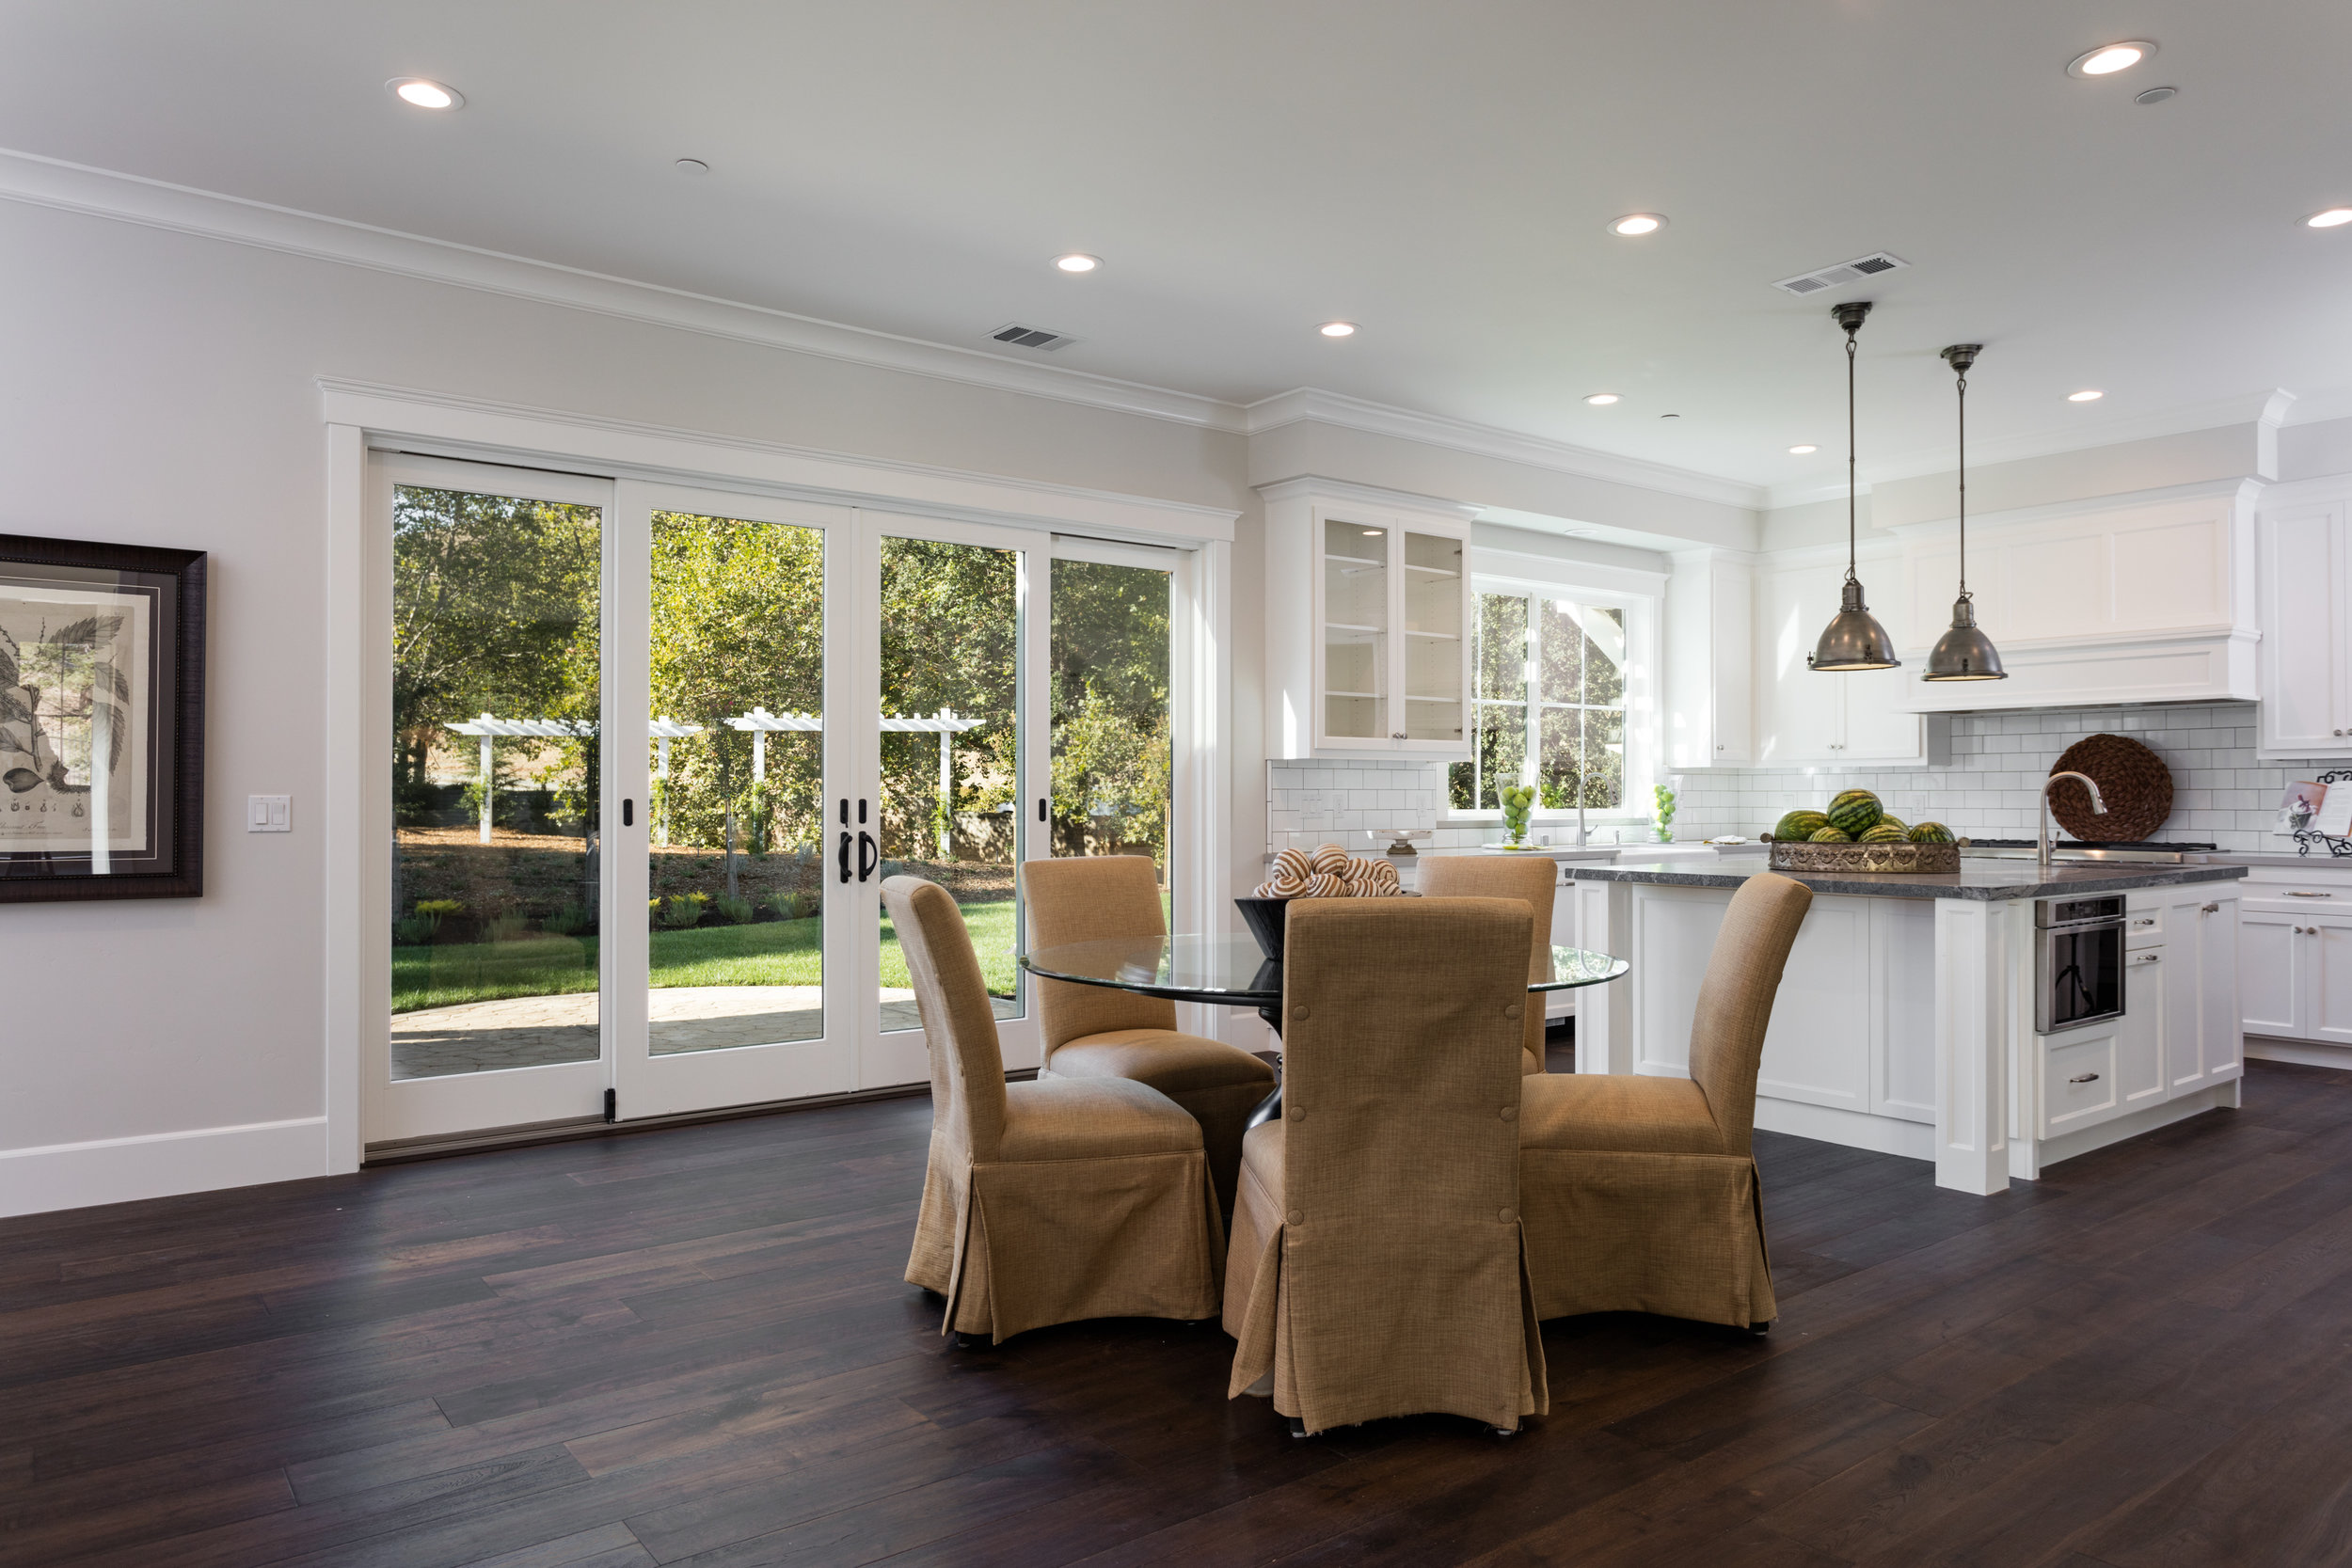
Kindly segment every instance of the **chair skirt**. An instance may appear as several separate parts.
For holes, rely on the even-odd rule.
[[[1749,1156],[1527,1148],[1521,1154],[1520,1195],[1536,1309],[1542,1318],[1626,1309],[1742,1327],[1777,1317],[1763,1229],[1759,1178]]]

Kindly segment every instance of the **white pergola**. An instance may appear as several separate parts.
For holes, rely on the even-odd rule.
[[[453,732],[479,737],[483,795],[481,842],[492,842],[493,739],[500,737],[571,737],[594,736],[598,728],[594,721],[502,720],[485,712],[475,720],[445,725]],[[953,735],[981,726],[986,721],[960,716],[945,705],[934,716],[882,716],[878,727],[885,733],[934,733],[940,736],[939,791],[942,812],[939,850],[943,858],[950,852],[949,833],[952,796],[951,748]],[[779,732],[821,733],[825,725],[821,715],[803,713],[773,714],[757,705],[750,713],[723,719],[724,724],[754,736],[754,783],[764,782],[767,735]],[[670,741],[702,733],[703,726],[675,721],[665,716],[650,720],[647,732],[657,744],[657,778],[665,781],[670,777]],[[659,842],[668,844],[667,810],[658,829]]]

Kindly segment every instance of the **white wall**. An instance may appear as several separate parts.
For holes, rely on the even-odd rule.
[[[201,900],[0,906],[8,1003],[0,1023],[0,1212],[143,1196],[324,1169],[323,1002],[322,716],[326,446],[315,377],[344,378],[1238,510],[1233,648],[1236,689],[1256,690],[1261,616],[1254,598],[1260,536],[1241,435],[914,374],[46,207],[0,200],[0,531],[202,548],[212,553],[205,892]],[[1236,754],[1233,844],[1246,852],[1263,839],[1263,768]],[[246,835],[241,804],[248,792],[292,793],[294,832]],[[207,1129],[259,1128],[241,1134],[59,1150]],[[1257,736],[1255,716],[1237,716],[1237,734]]]

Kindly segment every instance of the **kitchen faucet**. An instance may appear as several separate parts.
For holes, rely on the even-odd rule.
[[[2053,772],[2044,782],[2040,792],[2037,845],[2039,868],[2047,872],[2053,865],[2051,827],[2048,797],[2050,786],[2063,780],[2077,780],[2089,789],[2094,814],[2105,815],[2106,811],[2096,782],[2079,771]]]

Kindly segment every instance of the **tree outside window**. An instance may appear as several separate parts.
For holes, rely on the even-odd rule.
[[[1473,647],[1475,679],[1472,761],[1451,765],[1450,802],[1456,811],[1498,811],[1502,785],[1535,785],[1541,811],[1618,811],[1625,805],[1627,620],[1626,608],[1535,591],[1479,594]]]

